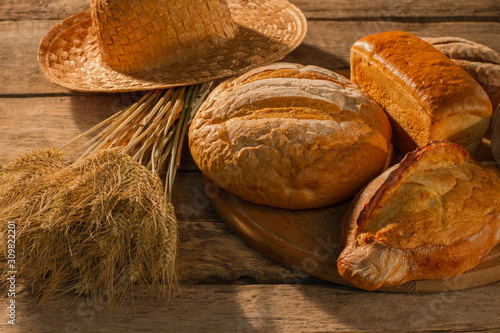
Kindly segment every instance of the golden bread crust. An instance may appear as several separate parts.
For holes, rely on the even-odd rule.
[[[446,142],[434,142],[407,155],[402,162],[380,175],[356,197],[344,219],[343,232],[345,247],[338,260],[338,268],[342,277],[363,289],[372,290],[385,286],[397,285],[410,280],[446,278],[458,275],[478,264],[500,240],[500,169],[480,164],[460,146]]]
[[[469,73],[483,88],[488,95],[494,110],[500,103],[500,54],[484,45],[458,37],[440,37],[436,38],[421,38],[429,43],[461,67]]]
[[[191,153],[200,170],[216,185],[244,199],[255,203],[290,209],[314,208],[335,203],[353,197],[364,185],[383,171],[392,155],[390,124],[383,110],[353,83],[338,74],[318,67],[284,63],[278,63],[254,70],[236,79],[223,82],[213,91],[198,111],[189,129],[189,142]]]
[[[469,152],[475,152],[488,127],[492,112],[492,107],[488,96],[478,83],[463,69],[428,43],[409,33],[393,31],[364,37],[356,42],[351,49],[351,80],[362,88],[384,108],[389,115],[394,132],[395,141],[402,152],[406,153],[433,140],[447,140],[464,145]]]

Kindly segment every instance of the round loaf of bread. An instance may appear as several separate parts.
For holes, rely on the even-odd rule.
[[[323,68],[286,63],[276,63],[249,72],[237,78],[223,82],[213,91],[199,109],[189,129],[189,146],[194,160],[204,175],[219,187],[243,199],[254,203],[289,209],[315,208],[332,204],[351,198],[367,183],[387,168],[392,157],[391,128],[387,117],[381,107],[345,77]]]

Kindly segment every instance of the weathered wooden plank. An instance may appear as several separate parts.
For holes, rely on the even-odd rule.
[[[131,104],[130,95],[119,95],[89,96],[71,96],[12,98],[0,98],[0,164],[4,164],[22,154],[35,149],[43,148],[58,147],[97,124],[125,106]],[[84,144],[85,140],[79,143]]]
[[[335,22],[331,21],[309,21],[309,30],[302,45],[289,55],[284,60],[317,65],[330,69],[347,69],[349,65],[349,51],[351,46],[357,39],[370,34],[391,30],[404,30],[425,37],[451,35],[473,40],[486,45],[500,52],[500,22],[469,22],[413,23],[378,21]],[[46,80],[38,66],[37,57],[39,42],[52,26],[56,24],[59,20],[41,20],[39,21],[6,21],[0,22],[0,95],[43,94],[68,94],[72,91],[53,84]]]
[[[55,20],[42,20],[38,21],[0,21],[0,95],[13,94],[32,94],[55,93],[69,93],[70,90],[60,87],[48,81],[39,68],[37,59],[39,43],[45,34],[59,21]]]
[[[246,244],[230,230],[224,223],[210,222],[189,222],[179,221],[180,233],[180,243],[177,267],[181,283],[186,284],[231,284],[248,283],[271,284],[294,283],[307,283],[318,280],[306,275],[286,268],[264,256]]]
[[[498,21],[500,10],[500,3],[497,1],[486,0],[466,1],[442,0],[432,1],[390,0],[377,0],[373,1],[367,0],[358,1],[342,0],[318,0],[314,1],[306,0],[292,0],[305,14],[308,19],[358,20],[380,20],[385,21],[396,20],[400,21],[405,20],[425,22],[425,21],[448,20],[460,21],[467,20],[487,20]]]
[[[500,331],[500,301],[500,282],[489,286],[463,291],[424,295],[408,294],[399,294],[359,291],[331,285],[186,285],[174,294],[168,307],[164,309],[155,304],[154,298],[142,291],[135,291],[134,298],[128,297],[114,315],[109,316],[102,305],[95,306],[92,299],[68,296],[51,301],[36,308],[20,294],[15,300],[16,327],[7,323],[9,299],[0,299],[0,331],[5,332],[41,333],[46,332],[174,332],[374,332],[426,332],[433,331],[446,332]]]
[[[465,0],[407,1],[393,0],[388,1],[380,0],[361,0],[357,1],[345,0],[318,0],[314,1],[306,0],[290,0],[303,11],[308,19],[361,20],[375,20],[416,19],[422,20],[445,19],[493,20],[500,16],[500,5],[498,1],[486,0],[467,1]],[[23,19],[61,19],[88,8],[88,1],[74,0],[53,0],[49,1],[31,0],[4,0],[0,5],[0,20]]]
[[[48,19],[63,19],[71,15],[88,9],[90,1],[72,0],[5,0],[0,3],[0,20],[8,20],[35,19],[39,19],[43,20]]]
[[[179,172],[176,177],[172,192],[172,200],[178,220],[187,221],[212,222],[220,222],[222,221],[210,203],[205,186],[203,182],[201,173],[187,173]]]

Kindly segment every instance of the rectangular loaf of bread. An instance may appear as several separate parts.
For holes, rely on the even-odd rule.
[[[464,146],[468,152],[475,153],[489,125],[492,114],[491,102],[482,87],[464,70],[431,45],[420,38],[409,33],[393,31],[367,36],[357,41],[351,48],[351,80],[357,84],[385,109],[390,119],[396,146],[404,153],[411,151],[434,140],[448,140]]]

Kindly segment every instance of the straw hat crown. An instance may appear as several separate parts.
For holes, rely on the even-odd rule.
[[[224,40],[233,37],[236,28],[231,16],[226,0],[92,0],[90,6],[94,29],[99,41],[99,45],[104,62],[116,70],[126,72],[133,72],[152,69],[175,63],[215,46]]]

